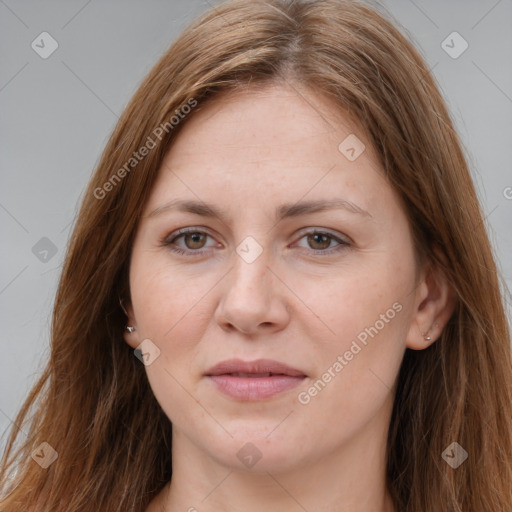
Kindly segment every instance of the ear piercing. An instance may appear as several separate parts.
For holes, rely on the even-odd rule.
[[[130,333],[133,333],[136,329],[135,327],[131,326],[126,326],[126,330]]]
[[[432,326],[427,332],[423,333],[422,334],[422,335],[426,341],[430,341],[432,340],[431,336],[427,336],[428,332],[432,329]],[[439,324],[435,323],[434,325],[437,329],[438,325]]]

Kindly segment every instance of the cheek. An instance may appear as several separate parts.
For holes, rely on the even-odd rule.
[[[309,311],[302,305],[305,315],[301,315],[303,319],[307,319],[312,329],[314,324],[325,333],[325,348],[331,346],[337,350],[343,347],[333,341],[347,342],[356,338],[361,334],[360,339],[364,341],[366,329],[375,325],[380,334],[400,331],[406,315],[402,314],[413,279],[412,269],[406,269],[388,262],[380,265],[361,265],[356,269],[352,268],[342,269],[338,272],[332,272],[324,276],[314,276],[306,279],[296,280],[297,285],[294,290],[299,298],[305,297],[304,303]]]
[[[213,285],[206,279],[196,279],[168,265],[163,258],[133,258],[131,272],[131,296],[136,318],[138,332],[141,339],[150,339],[160,350],[160,355],[153,363],[145,368],[148,380],[157,401],[173,423],[186,425],[191,410],[196,415],[202,414],[193,397],[194,389],[190,378],[192,371],[191,364],[197,355],[198,345],[211,318],[209,309],[207,292]]]
[[[208,300],[208,292],[213,288],[215,281],[212,276],[207,273],[193,276],[179,268],[168,264],[165,260],[165,256],[160,255],[153,257],[149,255],[145,257],[135,258],[131,268],[131,295],[137,322],[140,327],[140,331],[145,337],[154,338],[165,344],[169,340],[183,339],[181,331],[190,329],[199,319],[207,317],[204,310]]]
[[[183,390],[191,388],[191,365],[197,356],[198,346],[212,318],[211,301],[209,293],[216,281],[205,276],[201,278],[191,276],[166,262],[165,258],[153,256],[149,252],[133,258],[131,270],[131,296],[140,339],[150,339],[160,349],[160,356],[150,365],[146,367],[148,379],[156,398],[168,415],[177,413],[188,408],[190,396]]]
[[[335,333],[324,336],[310,336],[316,345],[313,352],[318,358],[315,365],[318,371],[297,397],[297,410],[312,432],[321,432],[324,425],[336,425],[340,436],[348,439],[356,434],[365,424],[385,410],[385,405],[392,406],[392,391],[400,366],[405,348],[404,336],[407,314],[400,287],[391,286],[389,281],[361,283],[354,279],[340,280],[336,283],[332,283],[330,293],[325,295],[321,302],[317,301],[315,311]]]
[[[347,420],[346,415],[349,411],[352,418],[363,417],[380,407],[391,391],[398,373],[405,349],[405,336],[410,319],[408,305],[410,290],[414,277],[414,266],[400,261],[411,262],[407,257],[400,258],[395,254],[393,258],[368,260],[364,265],[337,273],[337,277],[320,280],[303,281],[301,293],[308,297],[308,302],[321,323],[313,317],[309,325],[308,335],[315,344],[314,349],[318,371],[314,380],[317,384],[306,389],[301,404],[310,400],[311,412],[321,415],[340,405],[341,409],[332,412],[342,424]],[[313,329],[313,325],[320,326],[323,334],[319,335],[319,330]]]

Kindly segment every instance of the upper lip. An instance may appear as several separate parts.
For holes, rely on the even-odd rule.
[[[229,359],[221,362],[215,365],[205,372],[205,376],[214,376],[226,374],[234,374],[238,373],[247,374],[262,374],[269,373],[279,375],[284,375],[296,377],[306,377],[305,373],[297,369],[278,361],[267,359],[260,359],[252,361],[245,361],[238,359]]]

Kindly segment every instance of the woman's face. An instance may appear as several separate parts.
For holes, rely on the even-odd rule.
[[[130,269],[130,322],[137,330],[125,338],[134,349],[143,342],[147,375],[154,394],[173,425],[174,443],[180,442],[226,466],[273,472],[312,463],[353,445],[358,438],[384,444],[393,400],[393,387],[409,337],[419,330],[415,316],[422,288],[415,285],[417,272],[408,221],[378,162],[370,144],[358,127],[326,100],[310,91],[274,86],[222,96],[192,115],[166,156],[136,234]]]

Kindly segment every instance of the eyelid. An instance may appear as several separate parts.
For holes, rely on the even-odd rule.
[[[184,235],[191,233],[198,233],[203,234],[213,239],[215,238],[209,231],[207,228],[201,227],[189,227],[185,228],[181,228],[165,236],[162,240],[162,244],[170,245],[176,240]],[[195,251],[190,252],[198,252],[204,249],[200,249]]]
[[[308,255],[327,257],[336,255],[342,251],[351,248],[354,244],[350,237],[336,232],[336,234],[325,228],[309,227],[310,228],[305,228],[297,233],[297,239],[291,246],[292,248],[301,241],[304,237],[318,234],[325,235],[338,245],[324,249],[315,249],[298,246],[298,249]]]
[[[336,232],[327,228],[318,227],[314,226],[309,226],[311,227],[304,228],[298,231],[296,235],[301,238],[306,235],[313,234],[324,234],[329,236],[341,242],[352,244],[353,243],[352,239],[348,236],[342,233]]]

